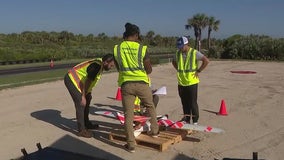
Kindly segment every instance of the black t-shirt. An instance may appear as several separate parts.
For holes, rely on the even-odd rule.
[[[93,62],[95,63],[90,64],[87,69],[87,76],[90,80],[94,80],[99,72],[100,72],[101,68],[101,65],[97,63]]]

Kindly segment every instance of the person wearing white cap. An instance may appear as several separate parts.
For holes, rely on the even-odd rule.
[[[185,123],[190,123],[191,117],[192,117],[193,124],[197,124],[199,117],[199,109],[197,101],[198,92],[199,74],[205,69],[209,62],[209,59],[199,51],[194,49],[189,46],[189,42],[187,38],[183,36],[183,37],[178,38],[177,42],[177,46],[178,50],[176,53],[175,57],[173,59],[172,63],[177,72],[178,86],[178,91],[181,101],[183,108],[184,116],[185,117],[181,120],[187,122]],[[202,64],[199,67],[198,62],[202,60]]]

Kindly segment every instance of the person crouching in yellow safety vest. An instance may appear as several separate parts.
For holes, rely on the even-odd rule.
[[[92,59],[81,63],[75,66],[65,75],[64,80],[65,85],[69,92],[75,105],[76,112],[76,116],[78,128],[78,136],[87,138],[91,138],[93,136],[92,132],[87,129],[97,129],[99,126],[90,122],[88,117],[89,113],[89,107],[92,97],[91,92],[93,87],[94,88],[99,80],[103,71],[104,70],[108,71],[115,66],[114,62],[114,58],[112,54],[107,54],[101,58]]]

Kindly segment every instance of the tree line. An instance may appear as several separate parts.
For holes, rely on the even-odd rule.
[[[113,46],[119,43],[123,40],[122,37],[114,36],[110,37],[103,33],[96,35],[90,34],[86,35],[80,34],[76,34],[67,31],[55,32],[50,32],[42,31],[38,32],[27,31],[20,33],[0,34],[0,62],[14,62],[25,63],[28,61],[44,61],[52,59],[59,60],[66,59],[99,57],[104,54],[113,52]],[[221,21],[212,16],[209,16],[199,13],[188,19],[184,29],[193,29],[195,39],[190,38],[190,45],[199,50],[210,58],[223,59],[238,59],[261,60],[284,60],[284,38],[274,38],[263,35],[233,35],[225,39],[219,39],[211,38],[212,31],[218,31]],[[173,54],[177,51],[175,46],[177,37],[167,37],[156,34],[152,30],[143,35],[142,36],[142,43],[148,46],[148,52],[151,54]],[[202,31],[207,28],[207,37],[202,39]]]
[[[213,39],[213,44],[211,47],[211,35],[212,31],[218,31],[221,21],[217,19],[213,16],[208,16],[203,13],[197,13],[187,20],[187,24],[185,25],[185,29],[190,30],[188,29],[193,29],[195,38],[195,48],[198,50],[206,53],[208,57],[211,57],[225,59],[238,59],[261,60],[284,60],[284,38],[275,39],[268,36],[262,35],[234,35],[228,38],[223,40],[219,40]],[[207,38],[202,40],[202,31],[207,28]],[[204,48],[203,50],[200,48]]]

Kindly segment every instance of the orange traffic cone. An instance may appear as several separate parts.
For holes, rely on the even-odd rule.
[[[51,58],[50,64],[50,68],[53,68],[54,66],[54,62]]]
[[[227,113],[225,101],[223,100],[222,99],[220,109],[218,115],[224,115],[222,116],[229,115]]]
[[[122,100],[121,92],[121,88],[119,87],[118,87],[116,96],[116,100],[120,100],[118,101]]]

